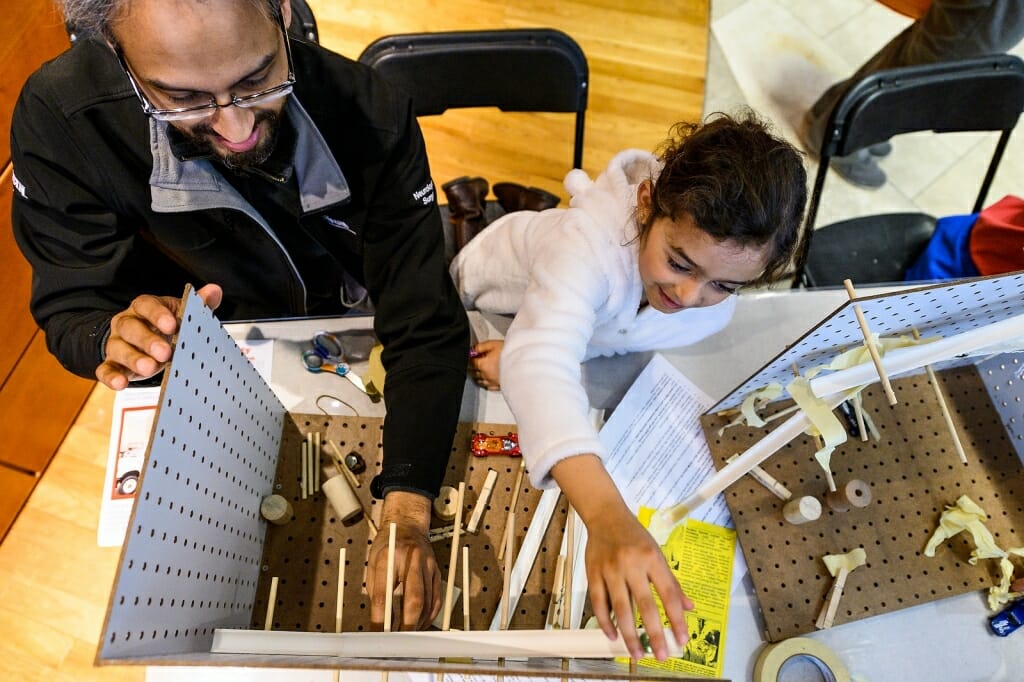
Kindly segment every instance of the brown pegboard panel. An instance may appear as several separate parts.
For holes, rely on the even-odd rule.
[[[863,391],[864,406],[880,433],[880,441],[851,438],[832,453],[831,468],[838,487],[853,479],[865,480],[871,487],[873,502],[866,508],[834,513],[824,503],[825,475],[812,456],[816,448],[811,438],[801,435],[760,465],[789,488],[795,497],[811,494],[823,502],[824,512],[819,520],[796,526],[784,521],[781,501],[750,476],[744,476],[725,492],[764,619],[767,639],[772,642],[815,631],[814,624],[833,579],[822,561],[823,555],[846,553],[859,546],[865,549],[868,562],[849,575],[835,621],[837,625],[988,587],[998,582],[998,561],[981,559],[975,567],[966,563],[975,544],[965,532],[939,546],[933,559],[922,555],[945,507],[966,494],[990,515],[987,524],[1000,548],[1024,546],[1024,469],[973,365],[937,373],[969,462],[961,464],[925,373],[892,381],[900,404],[891,408],[877,383]],[[702,420],[706,436],[719,469],[730,455],[746,450],[779,422],[769,422],[769,429],[740,426],[717,432],[730,418],[707,414]],[[782,400],[765,410],[769,415],[792,404]]]
[[[271,576],[279,577],[273,629],[314,632],[334,632],[339,547],[347,547],[343,631],[370,630],[370,603],[365,591],[365,560],[371,542],[367,523],[361,516],[344,525],[336,518],[322,492],[302,500],[300,485],[300,450],[307,433],[319,431],[322,439],[332,440],[344,455],[354,450],[366,460],[368,469],[357,477],[362,484],[356,492],[377,522],[381,503],[370,496],[369,483],[380,468],[382,419],[302,414],[293,414],[286,421],[274,489],[292,503],[295,518],[285,526],[268,526],[262,564],[262,571],[250,627],[263,628]],[[490,467],[499,472],[488,505],[475,536],[463,532],[459,543],[470,547],[470,629],[487,629],[502,594],[503,564],[496,559],[520,459],[507,456],[472,457],[469,446],[472,433],[502,434],[515,431],[515,426],[461,423],[457,431],[444,484],[457,488],[459,481],[466,481],[463,528],[468,522]],[[567,512],[563,500],[556,510],[515,613],[510,615],[510,628],[543,628]],[[516,507],[516,548],[522,542],[541,492],[533,488],[524,475]],[[443,581],[449,575],[450,538],[433,543]],[[451,628],[464,629],[461,599],[453,603]],[[330,466],[328,445],[323,441],[321,462]],[[461,549],[455,585],[462,587]],[[439,528],[449,524],[434,517],[431,527]]]

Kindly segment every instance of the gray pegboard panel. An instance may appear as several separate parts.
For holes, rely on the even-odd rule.
[[[985,360],[978,364],[978,372],[988,391],[991,401],[1007,432],[1009,441],[1024,464],[1024,353],[1005,353]]]
[[[872,332],[885,336],[911,335],[915,327],[923,337],[936,336],[949,337],[1024,313],[1024,272],[934,285],[900,292],[860,298],[856,301],[860,306]],[[737,406],[750,392],[774,382],[784,386],[793,378],[792,365],[796,365],[802,373],[814,367],[828,363],[839,353],[863,344],[863,337],[851,302],[847,302],[727,395],[709,411],[714,412]],[[975,362],[971,357],[935,363],[932,368],[937,370]]]
[[[193,652],[208,652],[216,627],[245,627],[249,620],[258,583],[265,525],[259,513],[260,500],[272,491],[286,409],[199,297],[189,288],[184,295],[185,303],[172,362],[165,371],[158,410],[109,607],[98,659],[105,662]]]

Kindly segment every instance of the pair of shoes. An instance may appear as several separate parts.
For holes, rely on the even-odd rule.
[[[484,206],[489,189],[488,181],[481,177],[462,176],[443,184],[442,188],[448,201],[449,219],[453,226],[453,236],[456,253],[471,239],[487,225],[484,213]]]
[[[834,157],[831,161],[831,166],[839,175],[852,184],[857,186],[875,189],[882,187],[886,181],[886,176],[884,172],[878,165],[869,149],[861,149],[844,157]]]
[[[525,210],[540,211],[556,207],[560,200],[558,196],[539,188],[533,187],[528,188],[515,183],[503,182],[494,184],[493,190],[498,202],[506,213]]]

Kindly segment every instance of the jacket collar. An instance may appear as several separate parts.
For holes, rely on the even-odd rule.
[[[154,166],[150,178],[152,209],[156,212],[169,213],[216,208],[234,208],[249,212],[251,207],[208,159],[180,159],[173,153],[166,122],[150,119],[150,143]],[[299,189],[301,206],[306,213],[320,210],[349,200],[352,192],[330,149],[312,120],[293,94],[287,101],[285,109],[296,133],[294,160],[294,171]]]

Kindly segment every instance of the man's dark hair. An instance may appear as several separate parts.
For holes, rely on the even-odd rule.
[[[731,241],[743,247],[770,245],[765,269],[755,284],[776,281],[785,274],[794,255],[800,253],[801,227],[807,196],[807,180],[801,152],[785,140],[771,133],[767,124],[752,111],[746,110],[736,117],[721,113],[712,114],[701,124],[681,122],[673,127],[670,139],[663,144],[659,154],[664,165],[652,186],[652,209],[641,227],[642,237],[656,218],[667,217],[674,221],[689,213],[700,229],[720,241]]]
[[[128,10],[131,0],[56,0],[64,16],[65,24],[77,38],[96,37],[113,42],[112,25],[122,13]],[[280,0],[244,0],[256,6],[270,18],[276,19],[281,11]]]

